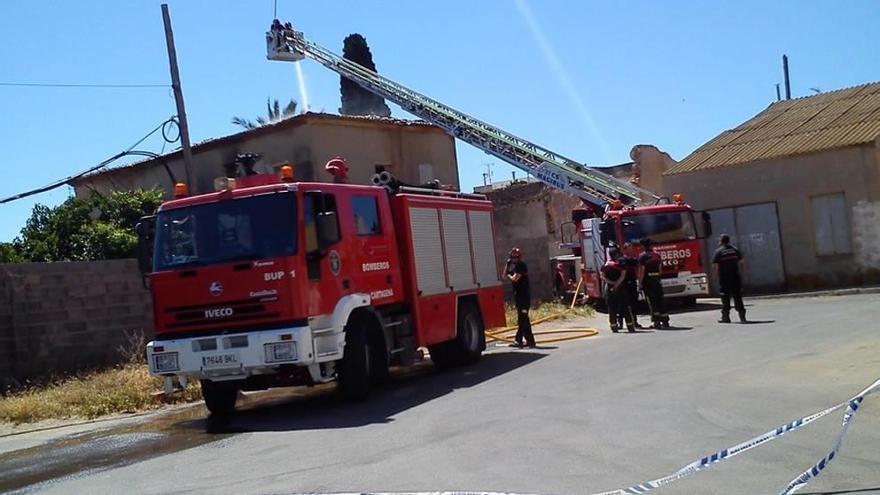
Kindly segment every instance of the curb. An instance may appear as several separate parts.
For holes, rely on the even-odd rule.
[[[776,294],[749,296],[743,296],[751,300],[774,299],[801,298],[839,296],[845,296],[865,294],[880,294],[880,286],[874,286],[870,287],[862,287],[815,291]]]

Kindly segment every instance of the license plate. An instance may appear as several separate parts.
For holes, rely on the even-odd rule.
[[[218,368],[236,366],[239,364],[239,357],[237,353],[225,353],[221,354],[215,354],[202,356],[202,364],[203,368]]]

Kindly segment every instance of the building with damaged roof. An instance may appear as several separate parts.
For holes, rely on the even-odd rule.
[[[260,153],[254,171],[261,173],[274,173],[282,164],[289,163],[293,166],[295,179],[299,181],[326,181],[330,179],[323,169],[326,162],[337,156],[345,157],[349,170],[349,182],[369,185],[377,166],[382,166],[405,183],[420,184],[436,179],[459,188],[454,139],[440,128],[424,122],[372,116],[352,116],[310,112],[301,114],[273,123],[227,136],[207,140],[192,146],[195,183],[189,185],[191,193],[212,191],[214,178],[226,176],[226,169],[239,153]],[[95,191],[103,193],[119,190],[161,187],[169,198],[173,191],[173,182],[184,180],[185,174],[181,149],[160,157],[99,171],[71,181],[78,197]]]

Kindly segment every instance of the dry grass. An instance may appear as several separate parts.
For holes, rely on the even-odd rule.
[[[50,419],[84,418],[91,419],[116,413],[132,413],[156,408],[164,404],[196,401],[201,399],[201,391],[198,383],[190,384],[187,389],[168,397],[155,393],[162,390],[162,380],[149,374],[145,361],[143,341],[142,337],[129,337],[129,342],[120,351],[129,359],[128,363],[110,369],[82,374],[72,377],[52,381],[46,384],[28,388],[0,398],[0,422],[18,424]]]
[[[149,374],[145,360],[145,342],[142,334],[133,333],[128,336],[126,344],[119,348],[120,355],[127,357],[128,363],[106,370],[79,374],[75,376],[51,381],[45,384],[30,387],[6,396],[0,396],[0,422],[16,424],[29,423],[50,419],[84,418],[91,419],[118,413],[133,413],[157,408],[165,404],[201,401],[201,390],[197,382],[189,385],[186,390],[167,396],[157,393],[162,390],[162,380]],[[530,310],[531,321],[568,310],[568,306],[553,302],[545,302],[537,305]],[[590,316],[593,310],[585,306],[577,306],[570,312],[562,318]],[[516,310],[509,304],[506,308],[507,325],[516,325]]]
[[[561,319],[580,317],[591,317],[594,313],[591,307],[582,305],[574,307],[570,312],[567,312],[570,306],[561,304],[557,302],[542,302],[531,308],[529,313],[530,319],[533,322],[547,316],[565,312]],[[505,310],[507,325],[512,326],[517,325],[517,316],[515,307],[511,305],[506,305]]]

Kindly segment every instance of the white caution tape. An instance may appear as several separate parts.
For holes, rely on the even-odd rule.
[[[880,378],[868,387],[851,399],[809,416],[797,419],[749,440],[694,461],[668,476],[625,488],[592,495],[639,495],[668,484],[705,469],[723,460],[742,453],[776,439],[840,409],[846,407],[842,428],[831,453],[792,481],[786,488],[781,491],[779,495],[789,495],[801,488],[818,475],[830,462],[835,456],[840,447],[855,412],[866,396],[880,390]]]
[[[849,400],[808,416],[797,419],[749,440],[698,459],[668,476],[625,488],[593,494],[594,495],[639,495],[671,483],[707,468],[719,462],[767,443],[845,407],[842,428],[837,437],[832,451],[809,469],[794,479],[781,491],[779,495],[789,495],[794,493],[820,474],[836,456],[854,416],[865,397],[880,390],[880,378],[871,385]],[[436,492],[383,492],[337,493],[332,495],[524,495],[507,492],[490,492],[438,491]]]
[[[880,380],[877,380],[870,386],[846,403],[846,410],[843,417],[842,427],[836,439],[835,444],[830,453],[821,459],[809,469],[791,481],[780,493],[780,495],[789,495],[794,493],[820,474],[825,468],[835,457],[851,424],[855,413],[861,405],[866,396],[879,390]]]

